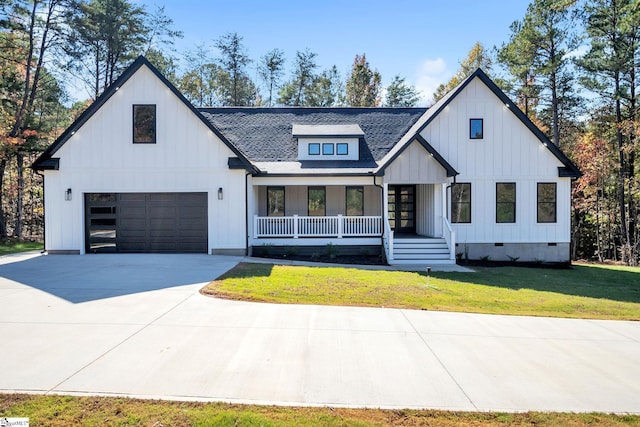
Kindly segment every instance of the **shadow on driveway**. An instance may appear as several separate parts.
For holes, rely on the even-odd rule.
[[[24,256],[0,265],[0,289],[16,287],[11,281],[44,291],[73,303],[79,303],[137,293],[196,284],[203,284],[213,280],[237,264],[241,257],[214,256],[203,254],[105,254],[101,255],[64,255]]]

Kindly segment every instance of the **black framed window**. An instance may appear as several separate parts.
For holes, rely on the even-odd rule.
[[[496,223],[516,223],[516,183],[496,183]]]
[[[346,143],[337,143],[336,146],[336,154],[339,155],[348,155],[348,144]]]
[[[537,223],[555,223],[557,220],[557,190],[556,183],[537,183]]]
[[[148,143],[152,144],[156,143],[156,105],[150,104],[148,105],[133,105],[133,143]]]
[[[285,187],[267,187],[267,216],[285,216]]]
[[[333,155],[334,153],[334,144],[332,143],[323,143],[322,146],[322,154],[325,155]]]
[[[309,144],[308,145],[308,154],[311,155],[320,155],[320,144],[318,143],[311,143]]]
[[[451,188],[451,223],[471,223],[471,183],[456,183]]]
[[[474,118],[470,119],[470,139],[483,139],[483,119],[479,118]]]
[[[364,190],[362,186],[347,186],[346,189],[346,215],[351,216],[364,216]]]
[[[308,187],[308,216],[325,216],[326,212],[326,186],[319,187]]]

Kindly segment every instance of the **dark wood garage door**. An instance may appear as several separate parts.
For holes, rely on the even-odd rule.
[[[207,193],[90,193],[85,195],[86,251],[90,253],[116,252],[127,253],[207,253]]]

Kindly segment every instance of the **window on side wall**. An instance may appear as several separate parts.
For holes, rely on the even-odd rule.
[[[156,143],[156,105],[146,104],[144,105],[133,105],[133,143],[148,144],[152,144]]]
[[[308,154],[311,155],[320,155],[320,144],[318,143],[311,143],[309,144],[308,145]]]
[[[267,187],[267,212],[268,216],[285,216],[285,187]]]
[[[557,190],[556,183],[537,183],[537,223],[555,223],[557,220]]]
[[[471,183],[456,183],[451,188],[451,223],[471,223]]]
[[[483,119],[479,118],[474,118],[470,119],[470,139],[483,139]]]
[[[496,223],[516,223],[516,183],[496,183]]]
[[[308,187],[308,216],[325,216],[326,212],[326,189],[323,185],[322,187]]]
[[[364,209],[363,186],[347,186],[346,189],[346,216],[364,216]]]

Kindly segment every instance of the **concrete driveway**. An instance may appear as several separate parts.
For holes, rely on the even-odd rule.
[[[37,256],[32,254],[0,258],[0,392],[23,392],[130,396],[135,397],[277,404],[401,408],[438,408],[451,410],[550,411],[591,411],[640,413],[640,323],[497,316],[390,309],[281,305],[214,300],[197,293],[204,284],[235,265],[241,258],[200,255],[123,255]]]

